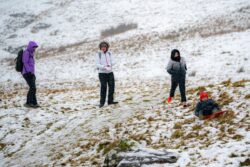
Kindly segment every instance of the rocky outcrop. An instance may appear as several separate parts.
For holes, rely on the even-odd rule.
[[[170,163],[174,163],[177,161],[178,157],[179,156],[175,153],[164,150],[160,150],[144,149],[143,149],[132,150],[134,151],[125,152],[111,151],[106,157],[104,162],[103,167],[140,167],[143,165],[157,164]]]

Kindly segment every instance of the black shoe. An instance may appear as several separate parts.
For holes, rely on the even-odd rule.
[[[24,107],[31,108],[31,105],[27,103],[26,104],[25,102]]]
[[[38,108],[41,107],[37,104],[30,104],[30,107],[34,108]]]
[[[108,103],[108,105],[114,105],[119,103],[117,102],[112,102]]]
[[[188,104],[186,102],[182,102],[181,105],[183,105],[184,108],[188,107]]]
[[[99,107],[100,108],[104,107],[104,104],[100,104]]]

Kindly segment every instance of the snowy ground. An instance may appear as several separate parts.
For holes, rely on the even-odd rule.
[[[0,74],[0,166],[99,166],[104,157],[103,150],[97,149],[104,143],[112,143],[124,139],[128,139],[137,143],[136,147],[146,147],[160,149],[169,149],[180,154],[180,158],[174,166],[214,166],[218,167],[227,166],[243,166],[243,162],[250,156],[249,112],[250,104],[249,100],[250,92],[250,28],[250,2],[245,0],[214,1],[193,1],[189,0],[169,1],[109,1],[25,1],[21,3],[17,0],[9,2],[0,1],[0,25],[0,47],[1,51],[0,60],[1,69]],[[138,28],[128,32],[108,38],[116,61],[115,73],[116,81],[116,99],[120,102],[118,106],[100,109],[97,107],[99,99],[99,84],[94,63],[94,59],[101,30],[126,22],[133,22],[138,24]],[[23,106],[26,97],[27,87],[20,74],[15,72],[12,61],[15,55],[10,53],[18,47],[26,44],[29,39],[35,39],[41,46],[37,55],[37,78],[38,100],[43,108],[37,109],[28,109]],[[179,106],[179,94],[171,106],[165,103],[169,90],[170,77],[166,74],[165,67],[172,48],[178,48],[186,59],[188,64],[187,88],[190,107],[185,109]],[[194,106],[198,99],[197,93],[204,86],[212,97],[220,102],[224,110],[229,111],[227,115],[221,118],[209,121],[201,121],[194,117],[193,112]],[[50,25],[44,29],[35,32],[34,26],[44,23]]]

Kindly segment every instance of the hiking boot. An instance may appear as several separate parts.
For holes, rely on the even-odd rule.
[[[100,104],[99,107],[100,108],[104,107],[104,104]]]
[[[181,105],[183,105],[184,108],[188,107],[188,104],[186,102],[182,102]]]
[[[30,104],[26,103],[25,102],[24,107],[31,108]]]
[[[41,107],[37,104],[30,104],[29,106],[33,108],[38,108]]]
[[[168,97],[167,102],[170,103],[172,102],[172,97]]]
[[[108,103],[108,105],[114,105],[119,103],[117,102],[113,102],[115,101]]]

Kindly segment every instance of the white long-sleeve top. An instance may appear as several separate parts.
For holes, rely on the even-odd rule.
[[[112,69],[114,65],[114,61],[112,55],[112,53],[110,52],[105,52],[107,53],[102,52],[98,52],[96,56],[96,65],[99,73],[111,73],[112,71]]]

